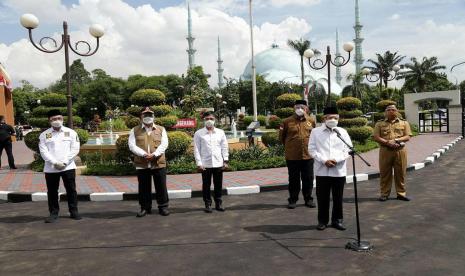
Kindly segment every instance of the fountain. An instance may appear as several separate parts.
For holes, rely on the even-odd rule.
[[[237,130],[236,123],[234,119],[232,119],[231,128],[231,130],[233,134],[233,138],[237,138]]]
[[[110,124],[110,144],[114,144],[113,133],[113,124],[111,116],[109,120]]]

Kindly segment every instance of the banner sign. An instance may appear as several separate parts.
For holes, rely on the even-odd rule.
[[[173,128],[195,128],[196,126],[196,119],[194,118],[181,118],[183,119],[178,119],[176,125],[173,126]]]

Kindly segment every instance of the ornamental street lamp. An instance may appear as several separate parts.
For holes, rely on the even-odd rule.
[[[386,81],[386,87],[388,81],[391,81],[395,79],[400,69],[400,65],[394,65],[392,68],[393,73],[384,71],[382,67],[377,70],[377,74],[373,74],[373,72],[368,68],[364,68],[362,69],[362,73],[366,78],[369,82],[378,82],[379,80],[380,90],[380,95],[381,95],[383,84],[383,80]]]
[[[99,40],[104,34],[104,29],[101,25],[95,24],[89,28],[89,33],[96,38],[96,46],[93,52],[89,43],[85,41],[78,41],[74,44],[74,48],[70,41],[70,37],[68,33],[68,26],[66,21],[63,22],[63,31],[60,46],[54,38],[50,37],[44,37],[40,39],[38,44],[35,43],[32,36],[32,29],[36,28],[39,24],[38,18],[32,14],[23,14],[20,19],[21,25],[27,29],[29,34],[29,38],[33,46],[39,50],[46,53],[56,53],[64,47],[65,57],[66,77],[67,105],[68,127],[73,128],[72,111],[72,101],[69,66],[69,49],[76,54],[80,56],[90,56],[96,53],[99,47]],[[88,47],[86,52],[78,52],[78,44],[84,44]],[[44,42],[51,41],[55,48],[51,49],[46,48]]]
[[[320,70],[327,66],[327,80],[328,92],[327,101],[326,105],[329,106],[331,105],[331,64],[336,67],[341,67],[346,65],[350,61],[351,52],[354,48],[353,43],[348,42],[343,45],[343,49],[349,54],[347,59],[339,55],[336,56],[333,61],[330,51],[330,46],[327,46],[327,52],[326,57],[324,61],[322,59],[318,58],[312,61],[311,62],[311,58],[315,56],[314,50],[308,49],[304,52],[304,56],[308,59],[309,66],[315,70]]]
[[[257,102],[256,81],[256,69],[254,53],[254,48],[253,27],[253,23],[252,4],[252,0],[249,0],[249,17],[250,29],[251,49],[251,54],[252,80],[252,88],[253,108],[253,118],[254,122],[258,122],[257,111]]]

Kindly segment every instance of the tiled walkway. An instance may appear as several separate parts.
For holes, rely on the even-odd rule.
[[[43,173],[38,173],[25,169],[25,165],[32,161],[32,154],[25,146],[23,142],[14,143],[14,150],[16,162],[20,169],[13,171],[9,171],[6,160],[6,156],[2,156],[2,170],[0,170],[0,191],[33,192],[46,192],[46,187]],[[234,172],[228,172],[224,174],[224,188],[229,187],[233,187],[257,185],[277,185],[287,183],[287,168],[270,169]],[[77,185],[78,193],[87,194],[97,192],[137,192],[137,181],[135,177],[108,177],[86,176],[77,176]],[[414,137],[408,145],[409,164],[421,162],[438,149],[452,141],[460,135],[448,134],[425,134]],[[188,174],[184,175],[171,175],[167,176],[168,190],[174,190],[192,189],[194,191],[201,190],[201,178],[200,174]],[[356,161],[356,167],[357,173],[366,173],[378,171],[378,149],[363,154],[363,157],[373,165],[369,168],[359,160]],[[352,173],[352,165],[348,161],[348,174]],[[62,185],[60,189],[64,192]]]

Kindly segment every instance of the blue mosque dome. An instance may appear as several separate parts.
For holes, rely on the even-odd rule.
[[[264,77],[268,82],[279,82],[281,81],[296,84],[301,84],[300,57],[297,52],[286,49],[279,48],[275,43],[271,48],[261,52],[255,55],[256,73]],[[327,90],[327,76],[310,68],[310,67],[305,59],[304,65],[305,81],[311,83],[316,82],[323,87],[326,92]],[[249,61],[244,70],[242,77],[243,79],[250,80],[252,75],[251,61]],[[341,87],[333,78],[331,81],[331,92],[340,95],[342,91]],[[322,69],[322,73],[327,71]]]

